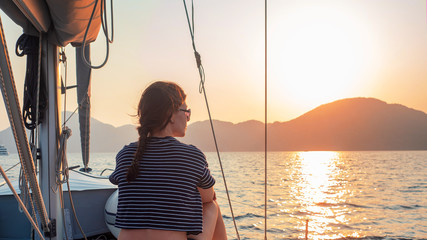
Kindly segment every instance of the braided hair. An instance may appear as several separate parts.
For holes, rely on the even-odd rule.
[[[153,132],[163,130],[168,124],[172,116],[185,101],[186,96],[181,87],[174,83],[170,82],[157,81],[153,83],[147,88],[146,88],[141,97],[139,102],[137,115],[139,120],[139,125],[137,129],[139,134],[138,147],[131,165],[128,170],[126,178],[128,182],[135,180],[139,173],[139,162],[142,158],[148,141]]]

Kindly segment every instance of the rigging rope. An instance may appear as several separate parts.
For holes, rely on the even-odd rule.
[[[30,192],[28,188],[28,185],[24,176],[24,172],[22,167],[21,166],[19,173],[19,178],[18,183],[20,191],[20,197],[23,203],[26,208],[28,207],[29,198],[29,194]],[[22,207],[18,205],[18,208],[21,213],[24,211]]]
[[[71,193],[69,182],[69,170],[67,158],[66,154],[67,150],[67,140],[72,134],[71,130],[67,127],[63,127],[62,132],[60,138],[60,147],[58,152],[57,165],[56,176],[56,180],[58,187],[60,191],[61,204],[63,205],[63,197],[62,184],[66,183],[67,184],[70,202],[76,222],[78,226],[80,231],[85,239],[88,240],[78,220]],[[66,235],[66,236],[68,240],[68,236]]]
[[[79,102],[78,101],[78,105],[70,115],[67,119],[66,116],[66,104],[64,103],[64,119],[62,126],[63,127],[65,127],[68,122],[82,105],[86,100],[87,102],[87,98],[89,98],[88,91],[86,91],[86,94],[84,98]],[[65,77],[64,75],[65,80],[64,87],[64,101],[65,103],[66,102],[67,96],[67,88],[68,90],[67,83],[67,60],[65,52],[65,48],[62,53],[60,53],[61,60],[59,60],[63,63],[64,67]]]
[[[85,240],[87,240],[87,238],[81,225],[80,226],[80,222],[78,220],[75,207],[74,204],[73,198],[72,197],[70,185],[68,180],[66,183],[67,183],[67,187],[70,201],[70,204],[72,208],[73,214],[74,216],[80,231]]]
[[[26,128],[31,130],[36,128],[37,124],[44,119],[44,113],[47,108],[47,95],[44,86],[40,85],[45,82],[40,81],[40,49],[41,42],[39,37],[31,36],[26,34],[22,34],[17,41],[15,51],[16,55],[21,57],[27,54],[27,69],[25,78],[23,108],[23,117]],[[43,92],[39,91],[43,88]]]
[[[105,0],[103,1],[101,1],[101,11],[102,9],[104,14],[101,14],[101,23],[104,33],[105,37],[106,36],[109,43],[113,43],[114,39],[114,29],[113,6],[113,0],[110,0],[111,10],[111,28],[112,26],[111,38],[108,37],[108,27],[106,9],[106,5]]]
[[[109,43],[113,43],[114,39],[114,28],[113,5],[113,0],[110,0],[111,10],[111,39],[109,36],[107,17],[106,10],[106,5],[105,0],[96,0],[94,6],[94,7],[85,32],[81,49],[82,54],[81,55],[83,62],[89,67],[93,69],[98,69],[103,67],[107,63],[109,56]],[[105,38],[106,38],[106,55],[103,63],[97,66],[93,66],[90,61],[86,57],[85,48],[87,35],[95,13],[98,1],[101,1],[101,22]],[[64,119],[63,128],[66,124],[73,116],[81,106],[85,99],[84,97],[78,104],[78,105],[75,109],[66,120],[64,115]]]
[[[66,151],[67,147],[67,142],[68,138],[72,135],[72,131],[68,127],[64,127],[61,132],[60,140],[60,144],[57,157],[56,172],[56,182],[58,185],[62,185],[62,184],[67,182],[69,177],[67,159]]]
[[[113,42],[114,35],[113,16],[113,0],[111,0],[111,25],[112,31],[111,40],[108,35],[108,30],[106,12],[106,6],[105,2],[106,0],[96,0],[94,6],[93,10],[86,29],[83,40],[82,47],[82,58],[84,63],[89,67],[93,69],[97,69],[101,68],[107,63],[109,56],[109,44]],[[99,1],[101,1],[101,8],[100,6],[101,12],[101,22],[103,30],[106,40],[106,55],[104,60],[103,63],[97,66],[92,65],[86,58],[84,48],[85,50],[87,35],[91,24],[96,10],[97,5]]]
[[[44,203],[37,181],[34,164],[28,160],[32,158],[30,151],[29,153],[28,143],[25,138],[26,136],[25,131],[18,107],[19,107],[19,103],[17,99],[16,87],[13,78],[9,55],[7,49],[5,42],[3,28],[0,19],[0,28],[2,55],[1,53],[2,63],[2,69],[5,70],[1,75],[1,89],[4,97],[7,110],[12,129],[14,134],[16,143],[18,145],[18,153],[20,158],[21,164],[24,169],[25,173],[31,181],[28,181],[30,185],[36,201],[37,210],[41,221],[44,232],[49,232],[49,221]]]
[[[19,205],[18,209],[21,213],[25,211],[28,207],[28,205],[30,205],[33,213],[32,219],[36,224],[36,226],[39,226],[38,223],[35,206],[29,187],[29,184],[23,168],[21,167],[19,175],[18,186],[19,184],[20,193],[20,197],[22,201],[23,206]],[[34,226],[31,227],[34,228]]]
[[[73,116],[79,108],[81,104],[80,102],[77,107],[75,109],[65,121],[64,121],[63,126],[63,128],[66,124]]]
[[[38,224],[35,223],[32,218],[28,211],[26,209],[18,195],[13,187],[11,182],[10,181],[7,177],[5,172],[4,172],[2,167],[0,165],[0,174],[5,180],[9,188],[12,192],[19,205],[24,209],[24,212],[30,223],[35,230],[37,230],[37,232],[40,237],[40,239],[44,240],[43,234],[42,234],[38,228],[37,229]]]
[[[59,190],[61,205],[61,211],[63,219],[65,219],[64,214],[64,199],[62,186],[65,182],[67,185],[71,207],[72,207],[73,214],[80,231],[85,240],[88,240],[81,226],[77,216],[72,197],[71,190],[69,182],[69,170],[73,170],[68,167],[68,163],[66,154],[67,150],[67,142],[68,138],[72,135],[72,131],[65,125],[68,121],[74,114],[79,108],[85,99],[81,101],[71,115],[65,120],[66,117],[66,110],[67,88],[67,73],[68,67],[66,54],[64,48],[61,48],[60,57],[60,62],[63,63],[64,69],[64,96],[64,122],[62,126],[60,141],[60,147],[58,152],[56,176],[56,180]],[[63,221],[66,239],[68,240],[68,236],[65,225],[65,221]],[[86,91],[86,97],[88,94]]]
[[[268,140],[267,135],[268,137],[268,130],[267,117],[268,119],[267,110],[267,95],[267,45],[267,13],[267,0],[265,0],[265,7],[264,11],[265,21],[264,19],[265,25],[264,29],[265,45],[265,122],[264,120],[265,128],[265,153],[264,151],[265,158],[264,163],[265,161],[265,168],[264,166],[265,174],[264,172],[265,177],[264,182],[265,191],[264,208],[264,222],[265,220],[264,229],[264,239],[267,240],[267,202],[268,204],[267,197],[268,199],[267,190],[267,175],[268,177],[267,170],[267,166]]]
[[[37,156],[38,134],[38,126],[40,122],[44,117],[44,113],[47,107],[47,98],[45,90],[42,92],[40,91],[41,85],[41,62],[42,40],[42,34],[37,37],[24,34],[21,35],[16,44],[15,53],[21,57],[27,54],[27,69],[25,79],[24,93],[23,114],[24,124],[31,132],[29,145],[31,149],[31,153],[33,157],[35,168],[37,171]],[[19,176],[19,186],[21,198],[23,203],[27,209],[30,204],[33,214],[33,219],[38,227],[35,207],[31,193],[29,189],[28,182],[22,167]],[[19,211],[23,213],[24,209],[19,205]],[[40,113],[40,106],[42,111]]]
[[[38,133],[38,127],[40,119],[40,112],[39,114],[40,108],[40,99],[41,79],[41,65],[42,51],[42,47],[43,33],[40,33],[39,38],[39,50],[38,59],[37,80],[37,87],[36,100],[37,98],[36,107],[36,128],[35,139],[33,143],[35,151],[34,149],[33,154],[33,158],[35,162],[36,170],[37,168],[37,157],[38,137],[39,137]],[[46,94],[45,89],[42,93]],[[46,102],[47,100],[47,95],[46,97]],[[45,111],[45,109],[42,110]]]
[[[66,224],[65,213],[65,205],[63,197],[63,193],[62,184],[60,184],[58,185],[59,191],[59,195],[61,207],[62,220],[64,233],[63,235],[64,235],[66,240],[69,240],[68,235]]]
[[[64,46],[63,48],[62,46],[59,53],[59,62],[63,64],[64,68],[64,80],[61,75],[61,81],[63,80],[64,88],[64,93],[63,91],[64,96],[64,100],[63,115],[63,119],[66,119],[66,115],[67,97],[67,69],[68,71],[67,63],[67,59]],[[62,74],[62,70],[61,73]]]
[[[183,0],[185,11],[190,32],[192,42],[192,46],[194,51],[198,70],[199,70],[200,81],[199,88],[199,92],[204,94],[204,97],[209,117],[210,123],[211,128],[214,140],[215,146],[222,175],[226,192],[233,221],[237,237],[240,240],[240,238],[235,218],[228,189],[225,177],[225,175],[219,151],[215,133],[212,119],[210,111],[207,97],[206,92],[204,85],[205,81],[205,75],[203,66],[201,62],[201,55],[197,52],[195,44],[194,33],[194,5],[192,0],[192,13],[191,24],[189,16],[187,8],[186,1],[187,0]]]
[[[16,164],[4,171],[7,172],[15,167],[21,163],[19,162],[16,163]]]

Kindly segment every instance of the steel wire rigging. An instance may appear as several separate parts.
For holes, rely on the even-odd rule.
[[[191,21],[188,13],[187,5],[185,0],[183,0],[186,15],[190,33],[192,42],[192,46],[194,51],[195,56],[200,78],[199,91],[201,93],[203,93],[208,113],[211,128],[212,132],[218,159],[224,183],[225,188],[230,209],[237,237],[240,240],[240,238],[235,218],[230,197],[223,167],[216,138],[216,136],[210,111],[209,107],[208,100],[204,84],[205,82],[205,75],[203,66],[201,62],[201,58],[200,54],[196,50],[194,34],[194,5],[192,0],[191,4],[192,4],[191,8],[192,12]]]

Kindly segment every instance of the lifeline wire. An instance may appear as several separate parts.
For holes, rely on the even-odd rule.
[[[17,163],[11,167],[4,171],[7,172],[15,167],[21,163],[19,162]]]
[[[192,0],[192,24],[190,21],[186,4],[185,0],[183,0],[185,10],[188,24],[191,36],[193,49],[195,54],[197,65],[199,71],[200,79],[199,92],[204,94],[205,101],[209,117],[211,128],[213,135],[216,150],[221,170],[225,188],[233,221],[237,237],[240,240],[240,238],[237,227],[231,202],[227,185],[220,155],[218,148],[218,146],[214,129],[211,115],[208,103],[205,87],[204,88],[205,78],[204,69],[201,63],[201,59],[200,55],[197,51],[195,46],[194,35],[194,5]]]

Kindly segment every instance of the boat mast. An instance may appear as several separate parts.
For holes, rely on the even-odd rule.
[[[48,42],[47,38],[42,38],[42,75],[46,76],[46,83],[48,95],[48,106],[45,119],[40,125],[39,129],[40,133],[39,139],[41,155],[39,176],[42,195],[47,208],[48,216],[51,221],[52,229],[56,229],[56,233],[54,232],[45,238],[54,240],[63,238],[63,220],[61,212],[60,191],[62,191],[62,187],[57,185],[56,178],[56,159],[58,154],[59,142],[59,138],[61,131],[60,104],[60,79],[58,50],[57,46]]]

